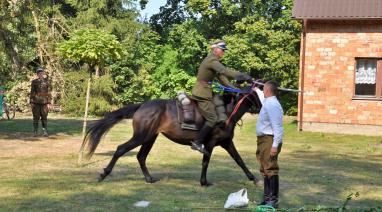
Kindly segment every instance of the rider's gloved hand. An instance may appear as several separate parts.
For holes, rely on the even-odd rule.
[[[253,80],[252,77],[247,74],[243,73],[242,73],[236,77],[236,81],[239,83],[247,82],[252,83]]]

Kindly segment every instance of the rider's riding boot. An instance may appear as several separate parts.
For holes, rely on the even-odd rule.
[[[205,154],[209,154],[204,148],[203,142],[213,129],[213,127],[211,127],[206,124],[204,124],[204,125],[197,135],[195,140],[193,141],[191,141],[192,146],[190,147],[194,150],[197,150],[202,153]]]
[[[257,205],[266,205],[267,203],[268,201],[269,203],[270,197],[270,179],[266,176],[264,176],[264,186],[263,201],[259,204]]]
[[[270,198],[266,205],[271,206],[274,208],[276,208],[278,207],[278,203],[279,187],[279,176],[277,175],[273,175],[275,176],[270,177]]]
[[[38,135],[38,122],[33,122],[33,127],[34,129],[33,133],[34,137],[37,137]]]

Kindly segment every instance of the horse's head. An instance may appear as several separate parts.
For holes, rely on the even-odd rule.
[[[254,90],[255,86],[257,86],[255,83],[242,90],[245,92],[237,93],[234,98],[232,102],[233,108],[232,113],[231,111],[230,116],[226,123],[228,125],[231,123],[237,123],[246,112],[252,112],[256,111],[255,109],[259,110],[262,106],[261,102],[257,94]]]

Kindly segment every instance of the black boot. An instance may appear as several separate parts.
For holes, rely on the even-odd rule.
[[[277,175],[273,175],[275,176],[270,177],[269,182],[270,180],[270,198],[267,204],[268,205],[274,207],[272,208],[277,208],[278,206],[279,187],[279,176]]]
[[[194,150],[197,150],[202,153],[205,154],[209,154],[204,148],[203,141],[204,143],[204,141],[213,129],[213,127],[211,127],[206,124],[204,124],[204,125],[197,135],[195,140],[193,141],[191,141],[192,146],[190,147]]]
[[[264,176],[264,186],[263,201],[259,204],[257,205],[265,205],[269,202],[270,198],[270,179],[266,176]]]
[[[34,137],[37,137],[38,135],[38,122],[33,122],[33,124],[34,132],[33,130]]]

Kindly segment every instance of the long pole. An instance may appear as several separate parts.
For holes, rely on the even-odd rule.
[[[278,87],[278,90],[282,91],[291,92],[301,92],[303,91],[295,89],[287,88]],[[254,84],[263,85],[264,87],[264,83],[258,82],[253,82]]]
[[[86,96],[86,101],[84,117],[83,127],[82,134],[83,140],[85,137],[85,136],[87,124],[88,108],[90,96],[90,90],[91,78],[89,78],[88,81]]]
[[[300,64],[301,66],[300,71],[301,69],[300,76],[300,88],[302,92],[300,93],[299,104],[299,108],[298,113],[299,117],[298,128],[299,131],[302,131],[303,125],[303,113],[304,95],[305,67],[305,62],[306,44],[306,40],[307,26],[308,22],[307,19],[303,19],[303,23],[302,40],[301,58],[301,62]]]
[[[83,156],[83,149],[86,143],[84,139],[85,139],[85,135],[87,126],[87,124],[88,108],[90,96],[91,77],[91,76],[91,71],[90,74],[88,81],[87,89],[86,93],[86,97],[85,110],[83,123],[82,138],[83,142],[79,153],[78,164],[80,164],[82,160]]]

